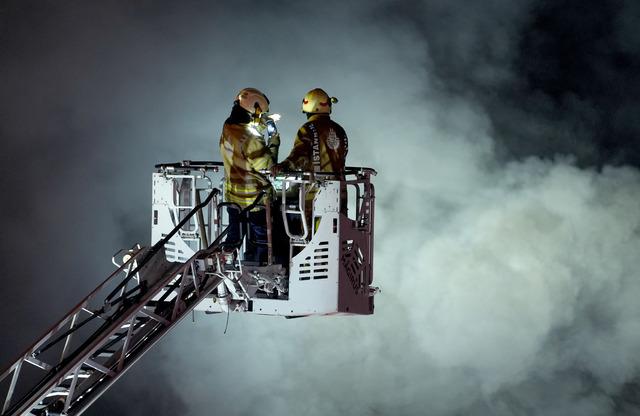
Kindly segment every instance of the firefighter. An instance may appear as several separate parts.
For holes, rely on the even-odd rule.
[[[235,205],[227,207],[229,218],[229,228],[224,245],[235,247],[240,245],[248,229],[249,234],[245,254],[245,261],[264,262],[266,258],[266,216],[261,201],[249,212],[244,222],[241,218],[239,209],[245,209],[254,203],[262,191],[270,192],[270,183],[259,171],[271,168],[277,160],[280,138],[274,123],[265,116],[269,109],[269,101],[265,94],[254,88],[244,88],[237,95],[230,114],[224,124],[219,144],[225,171],[225,201]],[[268,142],[263,138],[266,131]],[[245,221],[248,227],[244,226]]]
[[[333,103],[339,101],[334,97],[330,97],[323,89],[317,88],[307,92],[302,101],[302,112],[306,114],[307,121],[298,131],[295,139],[293,148],[287,158],[272,168],[272,173],[276,175],[279,171],[298,170],[318,172],[334,172],[339,178],[343,176],[346,156],[348,151],[348,140],[344,129],[330,118]]]
[[[344,179],[345,160],[348,152],[348,139],[344,129],[330,118],[333,104],[338,102],[337,98],[331,97],[323,90],[319,88],[315,88],[307,93],[302,100],[302,112],[307,116],[307,122],[300,127],[295,138],[293,148],[287,158],[272,168],[271,173],[275,175],[282,171],[300,170],[310,172],[334,173],[337,179]],[[307,190],[304,210],[307,224],[311,224],[312,205],[316,190]],[[288,215],[289,224],[296,234],[301,234],[300,218]],[[346,214],[347,208],[347,200],[346,189],[341,189],[341,212]],[[314,227],[318,226],[317,221],[313,221]],[[297,187],[293,187],[293,193],[297,192]]]

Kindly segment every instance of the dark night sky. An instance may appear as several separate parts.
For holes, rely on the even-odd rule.
[[[231,315],[230,331],[223,336],[224,318],[203,316],[179,326],[88,411],[88,415],[304,414],[309,415],[587,415],[640,414],[638,371],[640,367],[640,121],[640,2],[628,0],[359,1],[343,2],[73,1],[1,1],[0,8],[0,190],[4,196],[0,208],[0,363],[9,362],[110,272],[112,252],[149,239],[150,177],[154,164],[164,161],[216,159],[219,133],[236,91],[248,85],[265,90],[275,111],[283,114],[281,155],[287,152],[302,118],[298,106],[305,91],[320,86],[340,99],[333,114],[350,136],[349,164],[376,167],[377,202],[375,280],[382,288],[374,317],[287,319]]]

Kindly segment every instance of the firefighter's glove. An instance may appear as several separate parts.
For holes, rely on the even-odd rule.
[[[274,164],[271,168],[271,174],[274,176],[278,175],[281,172],[287,169],[287,168],[288,167],[281,163],[277,163],[279,164]]]
[[[279,147],[280,143],[280,137],[279,133],[276,132],[274,135],[270,135],[268,139],[268,146],[271,147]]]

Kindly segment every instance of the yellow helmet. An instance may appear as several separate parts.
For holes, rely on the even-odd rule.
[[[247,111],[252,114],[259,114],[264,112],[268,112],[269,108],[269,101],[265,94],[257,89],[253,88],[244,88],[237,94],[236,101],[241,107]]]
[[[302,112],[312,114],[316,114],[323,113],[330,114],[331,112],[332,103],[337,103],[338,101],[336,97],[331,97],[323,90],[319,88],[315,88],[307,93],[304,97],[302,101]]]

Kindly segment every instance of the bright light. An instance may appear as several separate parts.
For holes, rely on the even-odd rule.
[[[261,136],[261,134],[253,123],[250,123],[248,126],[248,130],[253,134],[256,136]]]
[[[279,114],[270,114],[272,115],[267,116],[271,119],[275,121],[279,121],[281,117],[281,115]]]

